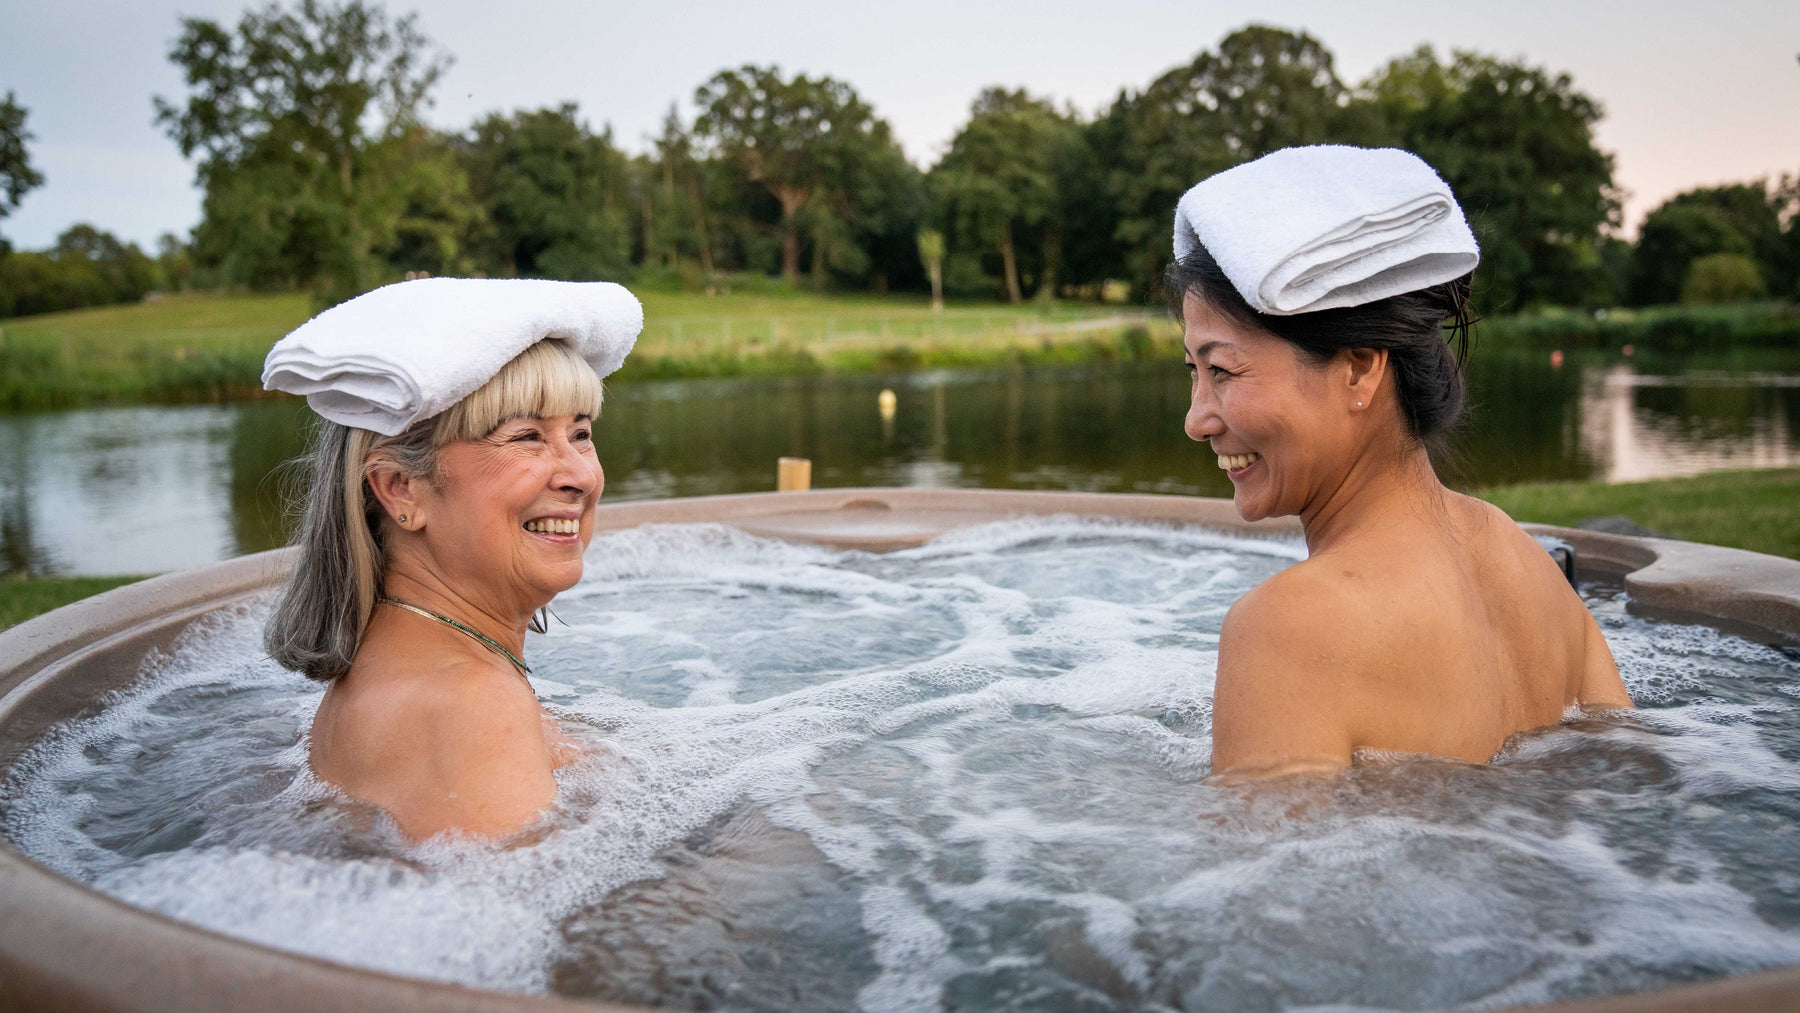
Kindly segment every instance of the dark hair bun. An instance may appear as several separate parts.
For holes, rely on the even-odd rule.
[[[1260,313],[1249,305],[1204,246],[1199,246],[1168,268],[1164,281],[1172,309],[1179,316],[1184,297],[1191,292],[1227,318],[1293,343],[1318,364],[1329,360],[1342,349],[1386,349],[1400,404],[1411,434],[1435,451],[1442,450],[1450,432],[1461,417],[1465,394],[1462,365],[1467,353],[1469,329],[1473,322],[1468,305],[1470,276],[1362,305],[1281,316]]]

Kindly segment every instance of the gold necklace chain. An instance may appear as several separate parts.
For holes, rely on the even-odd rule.
[[[387,596],[378,597],[378,603],[397,607],[446,625],[476,640],[494,652],[506,658],[518,671],[522,678],[530,675],[531,668],[504,646],[481,632],[452,618],[427,610],[411,603]]]

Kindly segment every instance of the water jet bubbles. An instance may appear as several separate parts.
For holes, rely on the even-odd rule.
[[[658,525],[596,537],[583,583],[558,599],[563,625],[527,643],[537,690],[586,755],[559,773],[556,807],[522,843],[404,842],[388,821],[307,776],[302,738],[321,687],[256,659],[264,604],[228,611],[197,626],[123,694],[38,741],[0,783],[0,830],[33,857],[130,901],[282,948],[466,984],[636,1002],[751,1009],[1110,1004],[1249,1008],[1351,1003],[1412,1008],[1536,1001],[1800,961],[1800,901],[1789,870],[1800,864],[1800,659],[1709,630],[1633,616],[1618,590],[1583,588],[1643,709],[1591,717],[1519,738],[1490,766],[1388,757],[1312,790],[1208,786],[1212,682],[1222,615],[1242,592],[1305,554],[1297,540],[1241,540],[1201,530],[1058,517],[961,530],[919,548],[877,556],[771,541],[718,525]]]

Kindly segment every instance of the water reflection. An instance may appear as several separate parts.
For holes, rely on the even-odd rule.
[[[924,373],[876,377],[614,383],[597,432],[612,501],[770,490],[780,455],[811,457],[815,486],[921,486],[1057,489],[1227,496],[1231,488],[1210,453],[1188,440],[1180,429],[1187,402],[1187,374],[1178,362],[1052,370]],[[0,418],[0,573],[65,574],[150,573],[182,568],[284,544],[291,529],[278,466],[301,453],[312,416],[298,400],[237,405],[99,409]],[[1465,488],[1592,476],[1614,481],[1689,474],[1711,468],[1800,465],[1800,361],[1782,362],[1775,372],[1640,371],[1614,360],[1571,361],[1557,371],[1538,356],[1477,355],[1470,377],[1471,415],[1443,469],[1450,483]],[[884,387],[896,392],[896,411],[884,420],[877,400]]]
[[[1724,468],[1794,467],[1800,464],[1800,443],[1795,440],[1796,420],[1800,418],[1800,377],[1775,375],[1732,376],[1723,374],[1640,375],[1628,365],[1618,364],[1588,374],[1582,386],[1579,443],[1595,463],[1594,476],[1613,483],[1693,474]]]
[[[45,574],[151,573],[187,567],[263,546],[268,536],[239,540],[241,519],[256,516],[255,509],[241,509],[235,487],[240,477],[254,484],[280,459],[253,451],[240,463],[239,444],[274,450],[262,434],[240,440],[247,418],[272,409],[293,421],[297,416],[290,405],[114,408],[0,418],[0,473],[8,478],[0,499],[0,564],[6,572]]]

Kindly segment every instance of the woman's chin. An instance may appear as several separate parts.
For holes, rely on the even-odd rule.
[[[1271,515],[1265,504],[1248,494],[1241,488],[1234,489],[1233,503],[1240,518],[1247,522],[1261,521]]]

